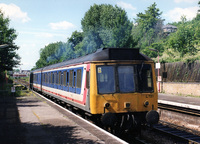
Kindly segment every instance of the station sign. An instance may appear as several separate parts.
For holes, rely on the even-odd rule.
[[[160,67],[160,63],[156,63],[156,69],[160,69],[161,65]]]
[[[157,78],[158,82],[161,82],[162,80],[162,76],[158,76]]]

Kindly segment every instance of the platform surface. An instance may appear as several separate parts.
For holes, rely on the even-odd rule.
[[[177,95],[169,94],[159,93],[158,96],[158,102],[163,102],[161,101],[168,102],[173,102],[174,104],[187,105],[190,107],[190,106],[199,107],[200,109],[200,98],[196,97]]]
[[[0,144],[62,144],[75,143],[100,144],[105,143],[99,139],[88,131],[84,129],[66,117],[50,106],[43,100],[36,96],[32,95],[32,96],[17,97],[17,98],[9,96],[5,96],[0,99]]]

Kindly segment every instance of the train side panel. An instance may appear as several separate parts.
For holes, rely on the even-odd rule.
[[[87,84],[87,78],[90,68],[90,64],[83,64],[85,65],[68,66],[60,68],[44,71],[42,73],[42,92],[58,99],[65,102],[84,110],[90,112],[90,107],[88,103],[89,101],[89,96]]]

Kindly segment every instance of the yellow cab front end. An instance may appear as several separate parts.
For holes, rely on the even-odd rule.
[[[96,62],[92,62],[90,66],[90,109],[92,114],[127,114],[127,113],[140,115],[141,114],[145,114],[146,117],[156,117],[155,120],[151,118],[149,120],[153,122],[158,120],[158,115],[156,111],[158,106],[157,102],[158,96],[156,84],[156,80],[153,61],[119,61],[109,60],[111,61]],[[148,112],[150,113],[148,116]]]

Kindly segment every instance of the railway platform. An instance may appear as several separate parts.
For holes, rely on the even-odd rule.
[[[67,112],[64,112],[58,108],[56,108],[49,102],[40,97],[39,97],[34,94],[30,94],[32,95],[19,97],[9,96],[4,96],[0,97],[0,144],[38,144],[42,143],[47,144],[60,144],[79,143],[96,144],[111,143],[109,144],[116,143],[120,143],[119,141],[117,142],[112,136],[108,134],[108,135],[102,132],[97,128],[90,126],[83,121],[79,120],[76,118],[73,119],[71,114],[67,114]],[[77,124],[78,120],[82,125]]]
[[[158,96],[158,103],[168,104],[177,106],[189,108],[194,109],[200,110],[200,96],[199,98],[197,97],[186,96],[182,96],[171,94],[159,93]]]
[[[20,97],[16,98],[11,96],[4,96],[0,98],[0,143],[3,144],[36,144],[43,143],[48,144],[83,143],[93,143],[100,144],[104,142],[99,139],[66,117],[37,97],[35,96],[30,96]]]

